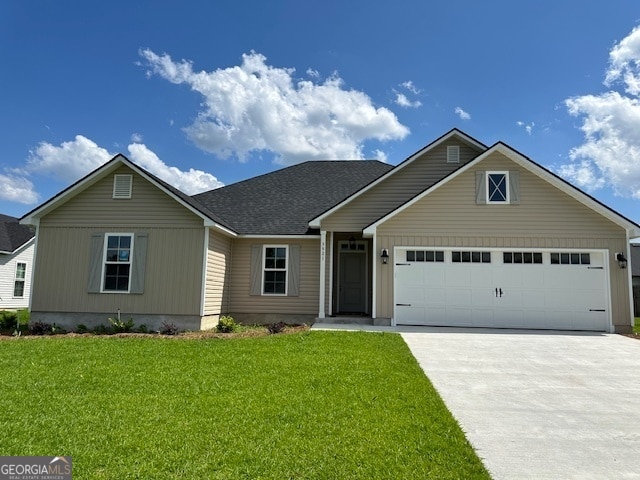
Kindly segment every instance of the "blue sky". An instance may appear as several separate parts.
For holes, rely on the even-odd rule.
[[[25,1],[0,1],[0,131],[4,132],[0,160],[0,213],[21,216],[119,152],[190,194],[244,179],[307,159],[381,159],[394,165],[455,126],[488,145],[501,140],[554,171],[634,221],[640,222],[640,6],[635,0],[577,1],[341,1],[145,2]]]

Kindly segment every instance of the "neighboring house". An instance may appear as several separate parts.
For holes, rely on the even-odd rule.
[[[32,228],[20,224],[17,218],[0,214],[0,310],[9,310],[27,308],[29,303],[33,265],[35,234]]]
[[[633,299],[634,305],[634,313],[635,317],[640,317],[640,243],[632,243],[631,246],[630,258],[632,279]]]
[[[629,239],[640,235],[640,227],[501,142],[488,147],[455,128],[394,167],[375,161],[317,161],[304,163],[194,196],[187,196],[120,155],[26,215],[21,222],[37,226],[37,260],[32,301],[32,319],[67,325],[101,323],[118,312],[152,328],[166,321],[191,330],[214,327],[220,315],[229,314],[241,322],[311,322],[331,316],[361,315],[381,324],[469,326],[610,331],[629,332],[632,323],[630,269],[620,269],[616,254],[630,255]]]

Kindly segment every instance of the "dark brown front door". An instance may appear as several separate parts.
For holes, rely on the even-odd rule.
[[[366,274],[366,258],[367,256],[365,252],[346,251],[340,253],[339,290],[339,296],[338,313],[366,313],[366,291],[367,287]]]

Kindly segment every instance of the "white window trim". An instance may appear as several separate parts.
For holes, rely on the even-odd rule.
[[[27,262],[21,261],[16,262],[14,273],[13,294],[13,298],[24,298],[25,296],[24,294],[26,289],[27,267]],[[23,293],[20,297],[15,295],[15,289],[17,281],[21,281],[23,284]],[[24,278],[18,278],[18,265],[24,265]]]
[[[134,233],[128,232],[121,233],[117,232],[106,232],[104,236],[101,276],[101,287],[100,289],[101,293],[112,294],[126,294],[130,293],[131,287],[132,268],[134,248],[134,243],[135,237]],[[122,290],[105,290],[104,286],[107,261],[107,252],[108,238],[111,236],[129,236],[131,240],[130,246],[129,259],[128,263],[130,266],[129,272],[128,287],[126,291]],[[126,264],[126,262],[108,262],[111,263],[115,263]]]
[[[289,270],[289,245],[274,245],[263,245],[262,258],[262,270],[261,291],[263,296],[288,296]],[[269,293],[265,292],[265,272],[267,271],[266,266],[266,248],[285,248],[285,289],[284,293]],[[272,268],[274,269],[269,269],[269,271],[283,271],[283,269]]]
[[[486,195],[486,203],[496,205],[505,205],[510,204],[510,179],[508,171],[488,171],[485,173]],[[495,174],[505,175],[506,189],[506,201],[490,201],[490,175],[497,175]]]

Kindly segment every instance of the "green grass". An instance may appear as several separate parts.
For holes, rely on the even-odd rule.
[[[640,317],[635,317],[634,326],[632,331],[634,332],[632,333],[636,333],[640,334]]]
[[[75,479],[173,479],[403,479],[490,478],[458,426],[398,335],[338,332],[309,332],[295,334],[221,340],[95,337],[68,338],[52,337],[0,340],[0,447],[2,455],[72,455]]]

